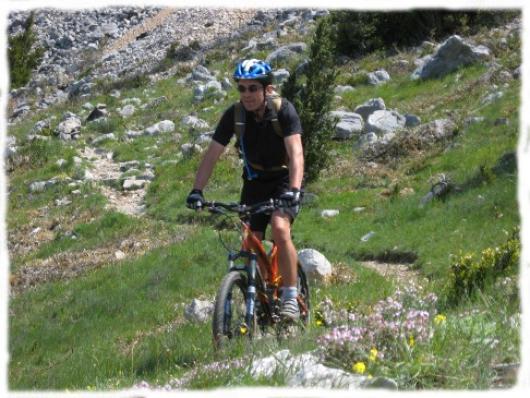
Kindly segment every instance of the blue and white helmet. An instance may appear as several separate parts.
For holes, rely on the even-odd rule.
[[[255,59],[250,59],[241,61],[237,65],[233,77],[236,82],[242,79],[246,79],[259,80],[265,86],[266,86],[272,83],[272,69],[270,65],[266,62],[261,60]]]

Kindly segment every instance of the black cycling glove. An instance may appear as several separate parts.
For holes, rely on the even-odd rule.
[[[189,194],[186,200],[186,205],[188,208],[197,210],[202,208],[205,201],[202,191],[202,190],[197,189],[193,189]]]
[[[299,189],[295,188],[291,188],[289,191],[287,191],[280,195],[279,199],[283,201],[284,201],[285,205],[289,207],[293,207],[296,206],[300,204],[301,197],[301,193]]]

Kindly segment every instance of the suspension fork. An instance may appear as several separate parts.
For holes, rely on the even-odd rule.
[[[249,255],[249,263],[247,267],[247,274],[248,284],[246,302],[246,315],[245,319],[246,323],[249,328],[253,325],[254,317],[255,310],[254,310],[256,294],[256,277],[257,259],[257,255],[251,252]]]

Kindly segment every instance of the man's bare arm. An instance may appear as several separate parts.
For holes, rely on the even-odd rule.
[[[206,185],[213,171],[215,165],[221,155],[224,151],[225,147],[217,142],[212,140],[202,160],[198,169],[193,187],[194,189],[198,189],[202,191]]]
[[[302,183],[304,171],[304,160],[302,142],[300,134],[294,134],[287,137],[285,137],[284,141],[287,153],[289,157],[289,173],[290,187],[300,189]]]

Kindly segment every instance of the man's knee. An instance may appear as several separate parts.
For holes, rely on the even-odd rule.
[[[280,245],[291,241],[291,228],[290,219],[285,215],[278,215],[272,217],[271,222],[271,227],[273,239],[277,245]]]

